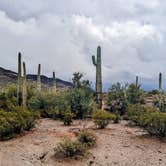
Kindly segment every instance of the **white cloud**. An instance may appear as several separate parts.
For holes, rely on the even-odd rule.
[[[165,73],[166,60],[165,62],[166,28],[164,22],[166,18],[164,12],[166,8],[166,3],[161,0],[149,0],[145,1],[129,0],[83,0],[78,1],[76,0],[64,0],[60,1],[56,0],[50,0],[46,1],[42,0],[31,1],[13,0],[0,0],[0,50],[1,66],[12,69],[17,70],[17,52],[22,50],[24,59],[27,63],[28,72],[36,72],[37,63],[42,63],[42,70],[43,74],[51,75],[52,70],[56,70],[57,76],[68,80],[74,71],[81,71],[85,73],[87,78],[91,80],[95,80],[95,69],[91,61],[91,55],[96,53],[96,49],[99,44],[102,48],[103,68],[104,85],[118,81],[125,82],[134,80],[136,75],[141,76],[144,81],[152,85],[156,76],[160,71]]]

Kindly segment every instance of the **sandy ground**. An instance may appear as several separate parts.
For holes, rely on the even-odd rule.
[[[127,122],[124,121],[119,124],[110,124],[106,129],[100,130],[96,130],[94,124],[90,121],[75,121],[73,125],[69,127],[62,126],[62,122],[45,119],[41,119],[36,126],[36,128],[31,131],[18,136],[15,138],[8,141],[0,142],[0,166],[85,166],[89,165],[94,166],[150,166],[166,166],[166,141],[155,138],[150,137],[144,132],[139,128],[126,126]],[[88,158],[80,159],[66,159],[62,160],[55,158],[54,153],[54,149],[59,141],[61,141],[63,137],[75,138],[75,132],[85,127],[96,135],[97,139],[97,146],[90,151],[91,153]]]

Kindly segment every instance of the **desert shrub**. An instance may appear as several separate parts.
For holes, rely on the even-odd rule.
[[[165,137],[166,135],[166,113],[162,113],[160,112],[155,108],[149,107],[138,105],[133,105],[135,106],[131,106],[128,108],[128,112],[127,114],[129,119],[137,125],[142,127],[148,132],[152,135],[155,135],[159,137]]]
[[[140,103],[143,104],[144,102],[143,93],[144,93],[142,89],[141,91],[141,85],[136,86],[135,84],[133,84],[129,85],[129,86],[126,92],[127,92],[127,99],[130,104],[136,104]]]
[[[86,148],[78,141],[73,141],[69,139],[64,139],[63,141],[59,143],[55,149],[56,156],[57,155],[58,155],[66,157],[81,156],[85,154],[86,150]]]
[[[133,121],[136,125],[143,126],[147,125],[144,123],[147,122],[143,119],[147,119],[147,116],[151,113],[158,112],[158,110],[156,108],[145,106],[138,104],[134,105],[130,105],[127,109],[127,114],[126,114],[129,120]]]
[[[95,112],[94,112],[93,116],[93,120],[95,124],[96,124],[98,128],[102,129],[106,127],[109,123],[110,121],[115,119],[115,115],[108,112],[104,110],[99,110]]]
[[[2,110],[0,110],[0,138],[1,140],[10,138],[14,136],[14,135],[19,133],[23,131],[24,130],[30,130],[33,126],[34,128],[35,120],[35,119],[39,117],[40,116],[36,113],[21,110],[21,108],[20,107],[20,111],[17,107],[16,110],[10,112]]]
[[[96,143],[96,138],[92,133],[85,131],[81,131],[78,136],[78,141],[84,145],[86,147],[93,147]]]
[[[106,95],[106,102],[109,108],[109,111],[114,112],[118,111],[120,115],[123,115],[126,111],[126,109],[128,105],[128,103],[126,95],[126,86],[124,87],[120,85],[122,84],[118,83],[117,84],[113,84],[109,89],[107,94]]]
[[[148,119],[146,121],[146,125],[145,129],[152,135],[155,135],[159,137],[166,137],[166,113],[152,113],[152,115],[151,113],[149,117],[148,115]]]
[[[117,112],[116,110],[115,115],[114,123],[119,123],[120,119],[121,119],[120,115],[118,111]]]
[[[72,122],[75,115],[72,113],[70,109],[67,109],[63,114],[63,118],[62,119],[64,123],[64,125],[70,125]]]
[[[160,94],[157,96],[156,96],[154,101],[153,102],[156,107],[161,111],[159,112],[166,112],[166,99],[165,101],[166,97],[165,94],[162,93]]]
[[[79,88],[75,88],[71,90],[70,90],[67,95],[67,100],[66,98],[69,108],[70,106],[71,111],[77,116],[75,117],[81,119],[89,115],[91,115],[96,105],[95,104],[93,94],[90,90],[86,89]]]

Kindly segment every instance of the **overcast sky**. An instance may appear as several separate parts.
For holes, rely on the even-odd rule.
[[[97,46],[101,45],[102,50],[103,80],[105,87],[118,81],[123,82],[134,82],[137,74],[143,86],[147,88],[147,86],[157,88],[158,74],[160,71],[166,79],[166,0],[76,0],[0,0],[0,66],[17,71],[17,54],[20,50],[23,55],[23,59],[26,63],[28,73],[36,73],[37,69],[37,64],[41,62],[42,68],[42,74],[46,74],[47,76],[51,76],[52,71],[55,70],[57,77],[67,80],[69,80],[73,72],[78,71],[83,72],[87,78],[94,82],[95,78],[95,70],[91,60],[91,55],[96,53]]]

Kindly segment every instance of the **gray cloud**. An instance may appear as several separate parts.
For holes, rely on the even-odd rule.
[[[155,82],[157,76],[160,71],[164,73],[166,64],[165,58],[166,32],[166,28],[164,22],[166,18],[164,12],[166,9],[166,2],[159,0],[149,0],[145,1],[129,0],[80,0],[60,0],[34,0],[25,1],[19,0],[0,0],[0,50],[1,66],[17,71],[17,52],[22,50],[24,59],[27,63],[28,72],[35,73],[38,62],[42,64],[42,70],[43,74],[51,75],[52,70],[56,71],[58,77],[69,80],[74,71],[80,71],[84,73],[87,79],[95,80],[95,70],[91,61],[91,55],[96,53],[96,49],[97,45],[101,45],[102,49],[103,65],[103,76],[105,85],[118,81],[123,82],[131,82],[135,80],[135,75],[139,75],[143,82],[152,86]]]

